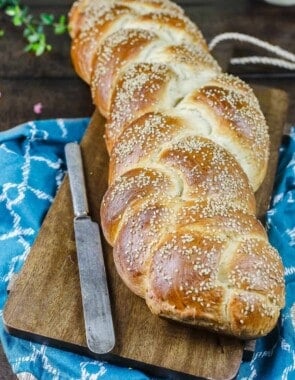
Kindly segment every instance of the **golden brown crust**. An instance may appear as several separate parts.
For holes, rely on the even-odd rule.
[[[238,164],[229,153],[219,146],[213,143],[209,140],[201,137],[189,136],[189,137],[181,139],[171,145],[162,151],[159,157],[159,162],[174,169],[175,174],[180,176],[184,184],[182,198],[187,199],[209,199],[221,201],[228,203],[240,203],[242,207],[246,210],[248,209],[248,202],[252,200],[253,195],[246,176]],[[245,195],[241,200],[241,194]]]
[[[71,45],[71,56],[74,67],[77,73],[86,83],[91,84],[91,78],[95,65],[95,57],[97,53],[97,50],[100,46],[102,40],[106,39],[108,35],[113,34],[115,29],[119,28],[120,24],[130,18],[131,14],[131,10],[127,7],[115,5],[113,7],[107,8],[102,12],[98,22],[94,24],[94,27],[87,31],[78,33]]]
[[[186,228],[178,229],[166,235],[166,240],[159,245],[154,253],[148,279],[146,283],[148,287],[147,303],[154,313],[162,315],[168,314],[174,319],[183,319],[187,323],[193,323],[197,319],[201,321],[201,325],[220,332],[227,333],[231,331],[242,338],[256,337],[264,334],[273,327],[282,305],[282,267],[278,261],[274,266],[274,260],[266,256],[275,254],[265,241],[262,236],[253,238],[245,235],[242,242],[236,241],[234,237],[229,237],[224,234],[218,235],[199,229],[199,224],[185,226]],[[236,256],[231,256],[232,252],[242,245],[249,247],[245,250],[238,248]],[[264,245],[263,252],[264,259],[261,258],[261,245]],[[232,262],[232,257],[238,257],[239,261]],[[275,281],[277,287],[272,287]]]
[[[130,124],[124,129],[124,133],[119,136],[114,145],[110,157],[109,182],[112,183],[114,179],[122,174],[139,162],[145,162],[145,160],[149,160],[151,156],[157,154],[162,144],[172,141],[174,137],[178,136],[187,130],[186,126],[180,118],[166,115],[164,113],[152,112],[151,113],[147,113]]]
[[[171,177],[170,173],[164,170],[166,168],[151,168],[147,169],[138,167],[137,168],[129,171],[117,179],[112,186],[110,186],[105,195],[102,204],[101,212],[103,228],[107,239],[110,244],[113,246],[116,240],[118,224],[120,223],[127,209],[133,204],[138,201],[142,202],[145,198],[150,199],[158,199],[159,195],[164,195],[167,199],[170,197],[174,197],[180,194],[182,190],[182,183],[176,178]]]
[[[93,67],[93,72],[91,84],[92,96],[95,103],[100,104],[102,114],[106,117],[109,116],[111,101],[113,90],[117,82],[120,71],[131,62],[136,62],[142,50],[152,43],[157,40],[157,36],[153,33],[144,30],[130,29],[125,30],[114,33],[104,41],[96,51]]]
[[[168,0],[141,0],[139,3],[138,0],[101,0],[97,1],[85,0],[76,0],[69,13],[69,24],[70,36],[74,39],[80,32],[86,33],[95,27],[95,26],[104,16],[104,14],[114,7],[118,6],[127,8],[139,15],[143,14],[147,14],[151,12],[170,12],[181,17],[183,14],[183,10],[175,4]]]
[[[204,50],[204,51],[208,52],[208,48],[206,43],[200,31],[195,24],[194,24],[187,18],[181,14],[177,11],[171,10],[167,11],[162,9],[161,11],[144,14],[135,21],[135,26],[150,30],[157,31],[159,35],[163,34],[163,37],[169,41],[170,38],[175,43],[175,38],[179,44],[182,40],[198,45],[199,48]],[[163,28],[164,24],[167,28]],[[169,34],[165,33],[169,31]]]
[[[122,132],[124,127],[142,115],[151,111],[164,108],[169,107],[169,99],[166,95],[169,91],[170,83],[174,74],[167,65],[163,64],[149,63],[138,63],[129,67],[118,81],[111,100],[112,105],[111,109],[111,113],[106,126],[106,144],[110,152],[116,140]]]
[[[233,77],[222,74],[217,77],[201,88],[190,93],[178,106],[182,113],[187,109],[193,109],[198,112],[203,119],[207,121],[212,128],[211,134],[216,141],[226,147],[236,158],[246,173],[255,192],[262,183],[266,173],[268,158],[269,138],[264,116],[259,107],[253,92],[248,90],[246,85],[242,87],[240,81],[237,81],[237,89],[232,85]]]
[[[168,0],[78,0],[70,11],[70,32],[73,39],[71,55],[77,74],[90,84],[94,103],[106,118],[106,144],[110,154],[109,187],[101,204],[101,222],[106,239],[113,246],[114,261],[121,278],[132,291],[143,298],[153,313],[179,321],[246,339],[259,337],[268,333],[275,325],[284,302],[283,266],[278,253],[268,242],[266,231],[255,216],[255,201],[254,192],[260,185],[266,172],[269,150],[269,137],[265,120],[253,91],[246,83],[233,76],[221,73],[220,67],[210,54],[201,32],[184,14],[180,7]]]
[[[148,289],[147,300],[149,306],[154,313],[163,315],[166,310],[172,315],[181,319],[183,314],[185,320],[193,319],[209,319],[217,321],[222,319],[223,311],[222,313],[224,295],[225,291],[224,286],[220,285],[216,282],[218,264],[220,259],[220,253],[225,247],[225,241],[219,238],[195,231],[192,234],[189,229],[178,229],[167,234],[154,253],[149,274],[149,280],[146,281]]]

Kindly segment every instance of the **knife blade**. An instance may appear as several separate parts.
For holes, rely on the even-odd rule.
[[[90,351],[99,354],[104,354],[110,352],[115,344],[115,336],[110,301],[105,268],[99,228],[98,224],[92,221],[89,215],[88,203],[87,199],[83,169],[83,165],[80,147],[77,143],[68,143],[65,147],[65,153],[67,165],[74,212],[74,226],[80,283],[87,344]]]

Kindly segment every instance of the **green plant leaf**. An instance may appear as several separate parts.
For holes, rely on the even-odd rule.
[[[66,32],[67,32],[68,28],[67,21],[66,17],[63,14],[59,19],[57,23],[54,24],[54,33],[57,34],[62,34]]]
[[[35,55],[38,56],[42,55],[45,51],[46,47],[47,46],[43,44],[39,44],[35,51]]]
[[[27,40],[31,43],[37,42],[39,39],[39,35],[36,33],[32,33],[34,34],[31,34],[27,36]]]
[[[65,33],[67,30],[67,26],[65,25],[60,25],[58,24],[54,26],[54,32],[56,35],[60,35]]]
[[[35,27],[31,25],[27,25],[24,30],[23,32],[23,36],[26,38],[32,34],[36,33],[36,31]]]
[[[52,46],[47,41],[46,32],[50,27],[55,34],[62,34],[68,31],[67,19],[65,15],[61,15],[55,23],[55,16],[49,13],[43,12],[36,17],[30,13],[28,8],[21,4],[21,0],[0,0],[0,9],[4,8],[4,11],[10,18],[14,26],[23,28],[23,36],[26,41],[25,51],[34,53],[37,56],[41,56],[44,52],[48,52],[52,50]],[[4,31],[0,28],[0,37],[4,35]]]
[[[40,15],[40,19],[44,26],[45,25],[52,25],[54,21],[54,15],[46,13],[41,13]]]
[[[11,17],[16,15],[16,8],[14,7],[10,7],[12,6],[8,7],[5,9],[5,13],[9,16],[11,16]]]
[[[27,44],[24,49],[25,52],[29,52],[34,50],[33,44]]]
[[[15,15],[12,20],[14,25],[17,26],[19,26],[23,25],[23,20],[19,15]]]
[[[19,0],[0,0],[0,8],[4,8],[4,9],[8,7],[9,6],[14,6],[19,4]]]

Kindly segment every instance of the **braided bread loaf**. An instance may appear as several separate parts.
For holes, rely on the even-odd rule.
[[[109,186],[101,206],[102,227],[107,240],[112,246],[116,267],[125,284],[138,295],[144,298],[152,313],[242,338],[252,338],[267,334],[275,325],[284,302],[283,268],[278,253],[269,244],[265,230],[255,217],[255,192],[263,180],[267,168],[269,139],[265,120],[252,90],[240,79],[222,73],[220,67],[210,54],[201,32],[184,14],[181,8],[167,0],[80,0],[74,3],[69,15],[72,42],[71,55],[76,72],[90,85],[94,103],[107,121],[105,138],[110,157]]]

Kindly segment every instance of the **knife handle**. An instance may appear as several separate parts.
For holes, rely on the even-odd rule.
[[[70,184],[71,191],[72,195],[74,212],[75,217],[82,217],[88,215],[89,211],[87,197],[86,192],[85,181],[83,172],[83,168],[81,152],[79,144],[75,143],[68,143],[65,147],[65,153],[67,165]]]

